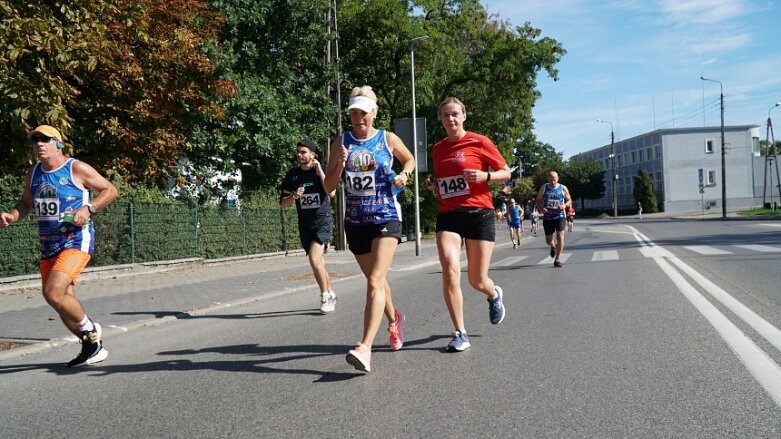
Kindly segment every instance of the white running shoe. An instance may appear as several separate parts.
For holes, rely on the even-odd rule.
[[[336,294],[332,291],[330,292],[326,292],[321,294],[321,303],[320,310],[321,314],[325,314],[334,311],[337,300]]]

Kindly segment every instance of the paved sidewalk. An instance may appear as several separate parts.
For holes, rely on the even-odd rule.
[[[158,324],[217,308],[253,301],[267,295],[288,293],[305,289],[312,289],[314,303],[318,289],[303,250],[288,254],[264,255],[208,261],[190,260],[132,266],[102,267],[84,272],[76,287],[76,294],[91,317],[102,324],[105,334]],[[39,277],[35,276],[29,279],[0,280],[0,341],[22,342],[22,347],[0,352],[0,360],[70,343],[76,343],[76,338],[67,332],[55,312],[41,297]],[[438,260],[434,240],[425,240],[421,242],[421,256],[416,256],[415,241],[399,244],[392,270]],[[326,264],[333,281],[360,276],[359,268],[350,252],[330,250],[325,256]]]

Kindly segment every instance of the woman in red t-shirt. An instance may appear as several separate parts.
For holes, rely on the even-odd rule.
[[[448,136],[435,144],[432,151],[434,174],[427,182],[428,187],[437,192],[439,201],[436,231],[437,246],[442,270],[444,296],[455,330],[447,350],[456,352],[466,350],[471,345],[465,329],[463,314],[463,299],[460,283],[460,258],[462,239],[465,243],[468,263],[468,278],[471,286],[488,297],[489,307],[489,317],[492,324],[499,324],[504,319],[505,309],[502,300],[502,289],[488,277],[488,269],[494,244],[496,227],[492,194],[488,185],[492,182],[502,182],[510,179],[510,170],[496,146],[487,137],[465,130],[463,124],[466,119],[465,105],[458,99],[450,96],[439,105],[438,116]]]

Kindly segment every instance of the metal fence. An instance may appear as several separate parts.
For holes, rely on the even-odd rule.
[[[214,206],[202,206],[179,203],[145,203],[116,201],[94,217],[96,233],[95,248],[91,266],[102,266],[200,257],[206,259],[283,251],[300,248],[295,208],[283,209],[279,206],[268,208],[222,208]],[[37,223],[31,217],[0,231],[0,277],[38,273],[39,247]],[[0,211],[7,211],[11,206],[0,206]]]

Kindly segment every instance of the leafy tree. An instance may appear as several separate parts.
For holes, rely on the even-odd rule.
[[[554,66],[565,52],[558,42],[549,38],[540,38],[540,30],[532,27],[529,23],[513,28],[507,23],[490,17],[478,1],[436,2],[450,5],[451,9],[441,8],[434,15],[443,19],[432,21],[439,32],[429,48],[437,102],[447,96],[454,95],[460,97],[471,111],[469,115],[469,128],[490,136],[508,159],[512,157],[513,148],[520,147],[522,154],[531,154],[533,147],[537,145],[532,131],[533,125],[532,108],[539,94],[536,88],[536,73],[543,69],[556,80],[558,73]]]
[[[557,152],[553,146],[547,143],[540,142],[535,140],[530,148],[520,148],[520,155],[523,168],[523,175],[528,176],[532,178],[533,186],[538,188],[543,184],[547,182],[547,173],[551,170],[560,171],[564,166],[563,153]]]
[[[0,174],[13,174],[22,175],[33,161],[29,145],[25,137],[28,130],[40,124],[47,124],[59,127],[63,133],[68,134],[75,118],[69,111],[77,103],[84,78],[94,73],[100,62],[113,54],[114,47],[107,37],[109,27],[99,18],[113,16],[117,10],[112,3],[81,0],[65,2],[0,0],[0,110],[0,147],[3,151],[4,160],[0,164]],[[70,144],[66,138],[66,147]]]
[[[419,116],[428,118],[430,144],[444,137],[444,131],[438,123],[437,106],[447,96],[457,96],[467,105],[468,129],[485,134],[491,138],[510,162],[513,158],[513,148],[518,145],[532,153],[534,145],[532,107],[539,93],[536,89],[537,71],[544,69],[555,79],[558,73],[554,66],[565,52],[558,42],[549,38],[540,38],[540,31],[527,24],[513,28],[489,15],[478,0],[419,0],[415,1],[379,0],[370,2],[345,0],[340,9],[340,47],[346,90],[355,85],[370,84],[376,89],[385,113],[378,122],[388,127],[392,119],[410,116],[411,108],[409,41],[413,38],[424,35],[430,37],[415,47],[416,95]]]
[[[633,191],[636,203],[641,203],[643,207],[643,211],[647,213],[653,213],[658,212],[658,204],[656,194],[650,174],[643,170],[639,170],[637,175],[634,179],[634,186]]]
[[[768,148],[768,140],[760,140],[760,156],[775,155],[781,153],[781,140],[776,140],[770,148]]]
[[[204,49],[209,45],[215,50],[220,17],[208,10],[203,0],[133,0],[126,2],[99,2],[87,0],[11,2],[0,0],[0,9],[4,25],[0,29],[0,58],[0,129],[0,143],[10,146],[12,161],[8,166],[18,168],[26,153],[14,145],[23,144],[23,135],[31,127],[43,122],[57,126],[67,138],[69,149],[110,175],[119,175],[127,181],[161,182],[190,146],[187,140],[190,127],[206,113],[218,116],[222,111],[215,103],[215,96],[230,96],[233,92],[232,84],[217,77],[214,66]]]
[[[242,185],[245,191],[276,186],[286,170],[294,164],[294,147],[298,140],[307,136],[325,148],[334,131],[330,123],[337,109],[328,94],[329,84],[335,83],[336,69],[324,63],[325,47],[332,36],[327,35],[325,21],[327,3],[304,0],[272,1],[240,0],[209,0],[210,6],[225,15],[225,23],[221,32],[224,51],[220,56],[219,64],[225,76],[237,85],[238,94],[222,101],[225,111],[224,119],[213,118],[196,130],[193,140],[198,147],[190,154],[198,164],[215,165],[213,157],[221,157],[224,168],[237,167],[242,170]]]
[[[565,168],[561,174],[561,180],[568,188],[572,197],[581,201],[580,208],[583,209],[585,199],[593,200],[602,198],[605,191],[604,182],[604,174],[600,162],[593,159],[582,160],[578,157],[573,157],[565,164]]]
[[[209,9],[203,0],[134,0],[117,4],[117,13],[104,19],[107,24],[109,39],[115,47],[111,57],[103,60],[94,73],[83,78],[81,87],[82,93],[77,105],[70,112],[79,123],[74,124],[73,137],[79,139],[79,147],[91,161],[113,169],[127,181],[137,181],[164,185],[167,178],[174,173],[179,162],[193,146],[189,139],[190,129],[205,117],[221,118],[225,110],[216,103],[218,97],[226,98],[235,95],[235,86],[221,77],[207,49],[218,53],[218,32],[223,18]]]

